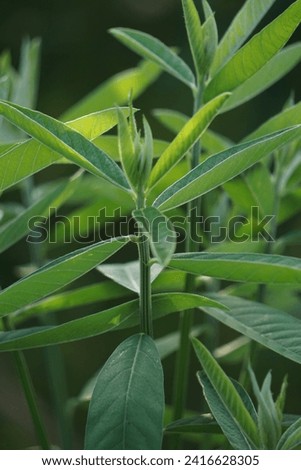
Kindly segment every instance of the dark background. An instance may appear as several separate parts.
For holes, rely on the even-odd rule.
[[[14,64],[17,68],[21,43],[23,36],[42,37],[41,76],[38,109],[56,117],[102,82],[114,74],[137,64],[139,58],[128,50],[107,33],[108,28],[119,26],[135,28],[152,34],[171,46],[178,46],[185,60],[190,61],[180,0],[59,0],[42,0],[26,1],[2,0],[0,22],[0,50],[7,49],[11,50]],[[26,406],[14,372],[11,356],[4,353],[0,358],[0,449],[23,448],[35,442]],[[292,89],[296,91],[296,100],[300,100],[300,65],[279,83],[259,97],[216,120],[213,128],[237,141],[272,114],[279,112]],[[62,347],[67,364],[67,376],[70,386],[70,396],[76,395],[82,386],[118,343],[120,336],[114,334],[105,344],[101,338]],[[190,92],[176,80],[164,74],[135,104],[149,117],[156,136],[162,137],[166,135],[150,114],[150,109],[158,107],[168,107],[190,113],[192,106]],[[284,371],[290,372],[291,393],[287,411],[299,412],[297,399],[301,368],[269,352],[265,352],[261,376],[270,368],[274,368],[275,382],[278,388]],[[49,405],[46,378],[43,373],[42,354],[40,350],[26,353],[39,394],[42,408],[52,435],[56,436],[56,428]],[[211,0],[210,4],[216,12],[217,21],[221,35],[243,2],[239,0]],[[293,2],[286,0],[278,0],[262,23],[260,27]],[[84,423],[85,410],[75,419],[78,431],[77,446],[81,446],[81,430]],[[194,379],[192,387],[191,405],[195,406],[199,399],[200,390]],[[166,364],[167,383],[171,385],[172,362]],[[300,28],[293,40],[301,37]],[[162,324],[162,334],[169,328]],[[168,387],[166,399],[170,400],[170,391]]]

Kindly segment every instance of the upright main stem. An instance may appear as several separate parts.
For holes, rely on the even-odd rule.
[[[143,229],[139,228],[139,233],[138,248],[140,268],[140,296],[139,300],[140,320],[140,327],[142,332],[150,336],[153,336],[152,306],[151,293],[151,276],[150,253],[150,245],[147,236],[143,233]],[[139,194],[136,207],[140,209],[145,207],[145,201],[144,194]]]
[[[190,310],[181,312],[180,317],[179,329],[180,333],[180,344],[176,360],[174,383],[173,410],[173,419],[176,420],[182,417],[185,409],[187,394],[191,346],[189,337],[194,318],[194,310]],[[197,240],[197,232],[198,216],[200,212],[200,197],[190,202],[188,206],[188,213],[189,219],[186,242],[186,252],[197,252],[199,249],[199,244]],[[194,146],[192,150],[191,169],[195,168],[199,164],[199,160],[201,149],[201,144],[199,140]],[[186,278],[185,287],[185,292],[194,292],[196,287],[195,280],[195,276],[188,274]],[[202,88],[199,84],[194,100],[194,114],[198,111],[202,102]]]

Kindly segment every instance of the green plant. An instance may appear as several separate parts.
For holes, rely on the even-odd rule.
[[[191,69],[174,51],[147,34],[125,28],[113,28],[112,34],[146,60],[136,69],[113,78],[57,120],[32,109],[34,102],[24,103],[10,89],[32,85],[31,74],[36,69],[24,55],[24,78],[17,79],[5,55],[1,58],[0,113],[5,119],[2,123],[0,155],[1,191],[6,190],[52,164],[60,165],[75,164],[83,170],[61,183],[40,188],[28,187],[26,192],[34,195],[26,210],[14,217],[4,208],[10,220],[0,227],[0,251],[4,251],[29,233],[33,243],[44,227],[28,224],[34,216],[45,215],[68,200],[81,207],[69,211],[68,230],[73,228],[79,215],[85,227],[92,232],[91,221],[103,207],[108,215],[132,214],[137,228],[125,234],[95,242],[45,263],[52,244],[45,242],[42,254],[32,243],[32,272],[0,292],[1,318],[0,351],[18,351],[62,344],[140,325],[140,332],[129,335],[117,348],[88,387],[90,401],[85,438],[85,449],[160,449],[163,436],[164,391],[161,359],[177,350],[171,423],[166,427],[166,436],[211,430],[224,434],[234,448],[292,448],[300,445],[300,418],[295,419],[282,436],[285,385],[276,403],[272,399],[269,374],[260,392],[253,371],[250,378],[259,405],[257,414],[244,386],[230,380],[213,358],[229,356],[217,352],[216,337],[220,321],[242,335],[228,348],[241,368],[241,381],[248,388],[248,366],[250,359],[256,366],[257,343],[299,364],[301,360],[301,320],[277,307],[277,289],[282,286],[294,296],[301,280],[301,262],[299,258],[284,255],[287,245],[301,233],[286,232],[275,242],[278,227],[299,210],[300,194],[300,106],[290,99],[282,111],[236,145],[208,128],[216,116],[232,109],[256,96],[293,68],[301,59],[300,43],[284,47],[301,21],[301,0],[295,2],[252,38],[247,39],[275,0],[246,2],[219,43],[214,13],[207,1],[203,1],[205,21],[201,22],[193,0],[182,0],[186,27],[195,70]],[[170,143],[154,139],[147,119],[143,117],[143,137],[138,129],[136,109],[125,104],[138,96],[159,74],[161,69],[183,82],[192,92],[193,110],[190,118],[176,111],[159,109],[154,115],[177,136]],[[186,412],[191,333],[204,335],[212,353],[195,339],[193,344],[204,371],[198,377],[213,415],[182,419]],[[109,308],[62,323],[51,317],[51,324],[22,327],[23,322],[60,310],[81,307],[85,310],[91,303],[113,301]],[[157,340],[153,340],[153,320],[181,311],[179,330]],[[95,268],[111,280],[53,294]],[[217,215],[216,229],[228,223],[228,238],[224,240],[200,226],[200,216]],[[101,264],[133,243],[138,247],[138,262]],[[33,391],[19,356],[19,366],[34,418],[38,414]],[[49,446],[41,424],[35,423],[41,447]],[[177,248],[177,229],[185,232],[185,252]],[[68,233],[55,232],[56,244],[63,248]],[[194,323],[194,311],[206,313],[207,321]],[[267,423],[273,423],[276,435],[268,435]],[[118,125],[118,135],[102,135]],[[260,220],[270,215],[268,231]],[[179,448],[181,441],[170,439],[170,446]],[[106,229],[104,217],[97,222],[101,230]]]

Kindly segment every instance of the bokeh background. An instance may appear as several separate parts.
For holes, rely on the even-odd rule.
[[[152,34],[171,46],[177,46],[186,60],[191,61],[188,51],[180,0],[59,0],[1,0],[0,33],[0,50],[9,49],[12,53],[13,63],[17,68],[21,41],[25,36],[42,38],[42,50],[40,88],[38,99],[38,109],[55,117],[59,115],[111,75],[136,65],[139,59],[108,34],[107,30],[112,27],[121,26],[139,29]],[[300,75],[301,69],[300,64],[281,81],[259,97],[216,120],[213,128],[237,141],[270,116],[280,111],[293,89],[297,102],[301,97]],[[21,448],[33,445],[35,439],[27,410],[10,355],[4,353],[0,358],[0,449]],[[67,364],[66,372],[69,385],[69,396],[76,396],[85,382],[98,368],[119,341],[120,336],[116,334],[106,339],[95,339],[74,345],[64,346],[62,350]],[[164,74],[135,104],[149,117],[155,135],[162,138],[170,137],[151,116],[151,109],[168,107],[190,114],[192,105],[190,94],[178,81]],[[293,364],[271,353],[265,352],[258,377],[264,376],[269,368],[273,368],[275,388],[278,388],[284,371],[288,371],[290,385],[287,411],[300,413],[300,369]],[[42,409],[52,436],[56,441],[57,429],[49,399],[49,389],[43,368],[43,353],[39,350],[26,353],[38,392]],[[221,35],[243,2],[242,0],[209,0],[214,10]],[[85,416],[85,409],[77,411],[75,418],[75,446],[80,448],[82,444],[82,432]],[[293,2],[289,0],[278,0],[262,23],[260,27]],[[192,375],[191,391],[191,407],[197,408],[200,397],[200,390]],[[170,400],[170,390],[173,361],[166,361],[167,400]],[[24,247],[18,246],[15,256],[26,257],[22,251]],[[6,270],[7,258],[1,258],[1,272]],[[300,27],[291,40],[301,40]],[[161,323],[162,333],[169,331],[169,325]],[[235,369],[229,369],[230,373],[235,376]]]

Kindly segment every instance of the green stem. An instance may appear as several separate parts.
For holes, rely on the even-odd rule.
[[[50,443],[49,443],[44,425],[38,408],[37,399],[34,387],[28,367],[23,353],[18,351],[12,353],[14,358],[19,377],[21,382],[29,410],[34,427],[36,435],[39,445],[43,450],[47,450],[51,449]],[[4,324],[6,330],[11,330],[11,326],[7,318]]]
[[[173,405],[173,420],[182,419],[185,409],[187,394],[191,348],[189,336],[194,319],[194,309],[181,312],[179,325],[180,337],[180,342],[179,349],[177,354],[175,367]],[[198,217],[200,213],[200,198],[190,202],[188,206],[188,226],[186,244],[186,252],[197,252],[199,249],[199,243],[197,239],[197,233]],[[201,151],[201,144],[199,140],[194,146],[192,150],[191,169],[195,168],[199,163],[199,159]],[[185,291],[193,293],[196,288],[195,276],[188,274],[186,278]],[[198,90],[194,98],[194,114],[198,111],[202,102],[202,86],[198,85]]]
[[[150,251],[150,246],[149,241],[142,229],[139,229],[139,233],[138,248],[140,268],[140,295],[139,299],[140,321],[141,332],[153,337],[152,303],[151,296],[151,274]],[[137,200],[137,208],[140,209],[145,207],[145,199],[144,194],[141,190]]]

